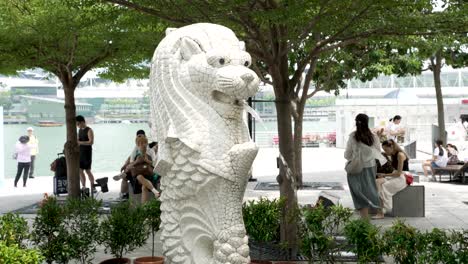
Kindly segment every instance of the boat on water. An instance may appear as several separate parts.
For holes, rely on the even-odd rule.
[[[63,123],[58,122],[50,120],[45,120],[43,121],[39,121],[34,125],[41,127],[58,127],[63,126]]]

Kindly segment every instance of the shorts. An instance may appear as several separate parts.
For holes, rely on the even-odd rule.
[[[86,170],[90,170],[91,169],[92,161],[92,148],[86,149],[81,148],[80,151],[80,161],[79,163],[80,169]]]
[[[431,167],[434,168],[440,168],[440,166],[439,166],[433,161],[431,161]]]

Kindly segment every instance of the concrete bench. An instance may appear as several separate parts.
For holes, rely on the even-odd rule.
[[[434,168],[434,171],[437,176],[438,173],[439,177],[439,181],[441,181],[442,174],[447,174],[449,175],[449,179],[450,181],[452,180],[452,176],[456,176],[459,174],[463,184],[465,181],[465,172],[467,171],[468,167],[468,163],[463,164],[465,165],[447,165],[446,167]]]
[[[397,217],[425,217],[425,191],[424,186],[420,185],[411,185],[397,193],[392,197],[393,201],[393,205],[392,216]]]

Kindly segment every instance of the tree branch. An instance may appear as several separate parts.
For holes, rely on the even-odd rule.
[[[144,13],[158,17],[169,22],[180,24],[182,24],[195,23],[196,21],[186,18],[176,18],[169,16],[168,16],[157,10],[152,8],[145,7],[141,5],[131,2],[127,0],[102,0],[104,1],[122,6],[138,11]]]
[[[303,86],[302,90],[302,94],[300,100],[301,105],[305,105],[306,99],[307,101],[307,96],[311,81],[312,81],[313,74],[315,71],[316,66],[318,61],[316,57],[313,57],[310,64],[309,65],[309,69],[306,75]]]
[[[77,85],[83,76],[90,70],[99,63],[106,58],[111,54],[111,50],[109,49],[108,49],[101,54],[95,57],[88,62],[83,65],[80,66],[78,71],[73,77],[74,84]]]
[[[252,67],[253,71],[257,74],[261,81],[267,84],[273,85],[273,82],[270,80],[266,79],[265,73],[260,69],[256,63],[255,61],[253,64],[252,62]]]
[[[312,92],[306,96],[308,100],[309,99],[312,98],[317,92],[322,91],[318,85],[317,83],[316,85],[316,89]]]
[[[71,46],[69,61],[68,60],[67,67],[69,68],[73,64],[75,53],[77,47],[78,39],[78,35],[75,33],[73,33],[72,48]]]

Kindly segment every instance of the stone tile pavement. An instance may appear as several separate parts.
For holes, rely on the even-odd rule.
[[[416,184],[425,185],[425,201],[426,217],[405,218],[406,222],[421,230],[429,230],[435,227],[447,229],[468,229],[468,184],[443,183],[423,181]],[[342,204],[347,207],[353,208],[352,202],[346,180],[346,176],[343,169],[345,161],[343,157],[344,149],[328,148],[305,148],[303,152],[303,162],[304,182],[339,182],[343,184],[344,190],[327,192],[339,197]],[[21,187],[13,188],[13,179],[6,179],[0,189],[0,214],[28,206],[41,200],[44,192],[52,193],[52,176],[44,176],[29,180],[26,188]],[[252,175],[260,181],[275,181],[277,172],[276,159],[279,150],[275,148],[262,148],[254,163]],[[115,199],[118,195],[120,182],[115,182],[111,178],[117,172],[97,173],[95,178],[104,177],[109,177],[109,193],[99,194],[97,198],[108,199]],[[248,184],[244,200],[255,199],[259,197],[279,198],[279,191],[260,191],[254,190],[256,183],[252,182]],[[298,190],[298,201],[303,204],[315,203],[320,193],[320,190]],[[149,243],[128,256],[131,257],[151,254],[151,245]],[[382,220],[373,220],[374,223],[386,228],[391,225],[395,218],[389,217]],[[99,252],[96,255],[96,263],[107,257],[103,252],[103,248],[99,248]],[[410,164],[411,169],[420,174],[421,170],[419,162]],[[157,240],[157,253],[161,255],[159,238]],[[27,219],[33,220],[34,215],[24,215]],[[418,157],[419,161],[427,157]]]

